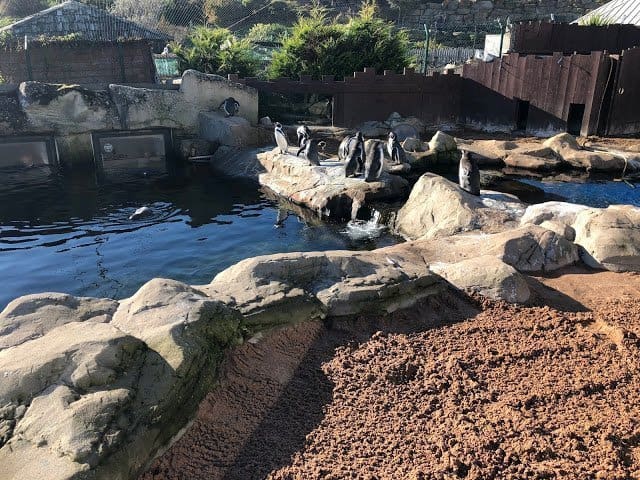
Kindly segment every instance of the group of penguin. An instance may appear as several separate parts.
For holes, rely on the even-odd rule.
[[[381,175],[383,171],[385,154],[385,142],[374,139],[365,140],[361,132],[357,131],[355,135],[345,137],[340,144],[338,150],[338,158],[344,164],[345,172],[345,177],[354,177],[364,173],[364,181],[369,182],[376,181]],[[320,166],[319,149],[324,150],[326,143],[322,141],[318,141],[312,137],[311,132],[307,126],[301,126],[297,128],[298,149],[296,157],[303,153],[305,158],[313,165]],[[394,132],[390,132],[386,146],[386,150],[393,165],[406,162],[405,152]],[[288,153],[289,143],[281,123],[275,122],[274,137],[281,154]]]
[[[365,141],[362,133],[358,131],[355,135],[345,137],[339,145],[338,154],[339,160],[344,163],[345,171],[345,177],[354,177],[364,173],[364,180],[368,182],[375,181],[381,176],[384,166],[385,146],[383,141],[371,139]],[[470,151],[462,150],[458,174],[460,188],[475,196],[480,195],[480,172],[477,161]],[[296,157],[302,153],[311,164],[320,166],[319,149],[324,150],[326,143],[312,138],[310,129],[304,125],[297,128],[298,149]],[[386,149],[392,164],[396,165],[407,162],[405,152],[396,135],[393,131],[388,134]],[[275,141],[283,155],[288,152],[288,141],[281,124],[276,121],[274,131]],[[234,116],[239,112],[240,103],[232,97],[228,97],[220,104],[219,109],[223,109],[226,117]]]

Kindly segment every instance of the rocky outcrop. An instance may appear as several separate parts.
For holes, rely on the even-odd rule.
[[[474,292],[495,300],[504,300],[511,303],[523,303],[529,300],[530,291],[526,280],[522,274],[496,257],[489,255],[484,255],[453,264],[437,263],[430,265],[430,269],[461,290]]]
[[[565,162],[576,168],[584,168],[588,170],[607,171],[622,171],[625,166],[625,161],[622,157],[608,153],[602,152],[595,152],[582,149],[573,136],[567,133],[562,133],[546,140],[543,145],[551,149]]]
[[[288,154],[281,154],[275,149],[270,152],[258,154],[258,159],[267,172],[259,175],[259,182],[277,194],[296,204],[305,206],[325,217],[344,219],[354,218],[360,208],[370,201],[403,198],[408,193],[408,182],[399,176],[383,173],[379,180],[374,182],[366,182],[361,178],[345,178],[343,165],[335,161],[323,162],[321,166],[313,166],[306,159]]]
[[[582,260],[588,265],[595,268],[602,268],[613,271],[640,271],[640,208],[627,205],[616,205],[603,209],[588,209],[581,212],[576,216],[573,226],[575,233],[575,242],[580,245]]]
[[[211,382],[222,351],[239,336],[241,315],[190,287],[170,280],[155,279],[146,285],[133,297],[120,303],[109,300],[76,298],[65,295],[49,294],[24,297],[11,303],[0,316],[0,377],[0,461],[3,479],[47,478],[52,480],[77,478],[118,479],[134,478],[144,466],[189,420]]]
[[[578,214],[591,208],[583,205],[564,202],[551,201],[528,206],[524,214],[520,220],[521,225],[540,225],[544,222],[553,222],[572,227]]]
[[[458,147],[455,138],[441,131],[437,131],[428,143],[430,151],[435,152],[453,152],[457,151]]]
[[[385,311],[390,312],[407,307],[438,290],[438,277],[429,271],[425,263],[406,262],[382,251],[364,252],[330,251],[320,252],[281,254],[257,257],[243,261],[218,274],[210,284],[199,288],[213,297],[226,298],[243,313],[249,325],[262,328],[269,326],[318,318],[333,317]]]
[[[483,190],[480,197],[473,196],[462,190],[457,185],[438,175],[426,173],[415,184],[408,200],[398,213],[395,226],[396,231],[406,237],[414,239],[422,237],[431,238],[449,236],[472,230],[480,230],[490,233],[504,230],[515,223],[524,212],[525,206],[515,196]]]
[[[503,163],[509,167],[521,169],[534,170],[552,170],[560,168],[563,164],[561,160],[557,158],[553,150],[537,143],[495,140],[479,140],[475,141],[463,140],[457,140],[461,144],[460,148],[464,148],[476,154],[480,165],[499,165]]]
[[[218,112],[201,112],[198,119],[199,125],[199,137],[208,141],[221,145],[233,147],[246,147],[263,145],[271,142],[273,138],[273,131],[260,127],[254,127],[244,118],[237,116],[225,118],[224,115]]]

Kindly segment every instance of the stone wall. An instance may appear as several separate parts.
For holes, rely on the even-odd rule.
[[[0,74],[5,82],[15,84],[30,80],[42,82],[68,84],[106,84],[118,82],[137,83],[153,83],[155,79],[155,69],[150,45],[145,40],[119,43],[85,42],[70,44],[52,44],[44,45],[34,44],[27,50],[3,51],[0,55]]]
[[[224,98],[232,96],[240,102],[239,116],[257,125],[258,93],[254,88],[227,80],[215,75],[207,75],[191,70],[184,72],[180,89],[139,88],[130,86],[113,84],[101,89],[91,89],[76,85],[60,85],[35,82],[25,82],[12,88],[4,86],[0,91],[0,136],[14,136],[40,134],[54,137],[62,161],[69,165],[91,162],[93,157],[92,150],[91,133],[96,131],[141,130],[152,128],[172,128],[177,136],[197,136],[200,128],[199,113],[216,110]]]

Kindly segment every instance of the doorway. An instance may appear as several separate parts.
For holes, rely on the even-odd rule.
[[[582,126],[585,109],[585,104],[577,104],[571,103],[569,107],[568,117],[567,122],[567,132],[572,135],[576,136],[580,135]]]
[[[528,118],[530,102],[518,99],[515,100],[517,101],[516,108],[516,131],[526,131],[527,127]]]

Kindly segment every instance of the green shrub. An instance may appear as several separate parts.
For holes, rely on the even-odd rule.
[[[228,29],[218,28],[196,27],[191,34],[187,36],[181,44],[172,44],[172,50],[178,57],[181,71],[188,69],[194,69],[204,73],[211,73],[223,75],[236,73],[243,77],[256,75],[258,67],[258,62],[252,50],[251,44],[245,40],[237,40]]]
[[[296,77],[301,74],[318,78],[323,74],[331,74],[339,78],[350,76],[355,71],[360,71],[365,67],[374,67],[380,74],[384,69],[398,71],[409,65],[409,41],[405,32],[395,28],[393,24],[376,16],[375,5],[365,3],[359,15],[350,19],[346,24],[328,23],[326,11],[316,7],[312,9],[309,16],[300,18],[293,28],[290,36],[285,39],[282,49],[274,55],[269,71],[269,77]]]
[[[257,23],[250,28],[245,37],[245,39],[253,43],[266,42],[282,42],[288,34],[290,29],[287,26],[277,23],[266,24],[262,23]]]
[[[608,25],[612,23],[609,19],[599,14],[592,14],[586,18],[579,21],[579,25],[584,26],[604,26]]]

